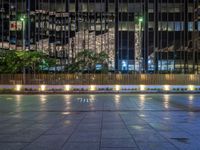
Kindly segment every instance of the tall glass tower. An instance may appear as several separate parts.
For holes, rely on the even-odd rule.
[[[109,56],[109,70],[142,73],[156,72],[154,73],[200,73],[199,37],[200,26],[199,15],[199,0],[108,0],[26,0],[0,0],[0,49],[9,50],[15,49],[18,50],[35,50],[42,51],[50,56],[58,59],[61,65],[67,64],[73,61],[77,54],[85,49],[89,49],[98,52],[105,51]]]

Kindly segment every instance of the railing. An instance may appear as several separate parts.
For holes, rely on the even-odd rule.
[[[1,74],[0,77],[0,84],[9,85],[23,84],[30,85],[44,84],[49,85],[200,85],[200,77],[199,75],[189,74],[139,74],[26,74],[25,77],[21,74]]]

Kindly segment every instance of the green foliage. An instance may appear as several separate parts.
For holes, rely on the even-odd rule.
[[[23,69],[24,68],[35,73],[36,72],[41,70],[40,66],[49,67],[55,64],[55,60],[48,58],[48,56],[41,52],[35,51],[21,51],[9,50],[5,52],[0,56],[0,73],[21,73]]]
[[[103,52],[97,53],[91,50],[88,50],[86,49],[82,51],[77,54],[74,62],[70,64],[67,68],[70,72],[79,72],[79,71],[83,72],[85,70],[91,71],[95,71],[96,65],[97,64],[102,64],[103,66],[103,67],[102,71],[106,71],[107,69],[107,63],[108,63],[107,61],[109,57],[108,56],[105,52]]]

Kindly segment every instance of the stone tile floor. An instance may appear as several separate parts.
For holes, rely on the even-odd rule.
[[[0,95],[0,150],[200,150],[200,95],[185,94],[179,95],[171,94],[133,94],[105,95],[100,95]]]

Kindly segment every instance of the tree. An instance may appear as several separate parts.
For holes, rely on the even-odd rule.
[[[55,60],[51,58],[50,58],[45,54],[41,52],[35,51],[25,51],[7,50],[0,58],[0,72],[3,73],[20,73],[23,71],[24,67],[25,69],[35,73],[42,70],[41,69],[40,66],[49,67],[53,65],[55,65]]]
[[[83,72],[84,70],[91,71],[89,72],[94,71],[96,70],[96,64],[100,64],[104,67],[103,68],[104,71],[106,67],[107,69],[108,59],[108,54],[107,54],[104,52],[97,53],[91,50],[84,49],[84,50],[78,53],[75,58],[75,62],[71,64],[69,64],[68,68],[67,66],[68,71],[73,72],[79,72],[79,71]]]

